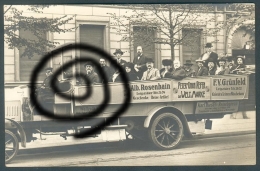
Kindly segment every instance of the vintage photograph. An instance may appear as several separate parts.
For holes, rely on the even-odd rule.
[[[256,105],[255,74],[255,3],[227,3],[225,4],[112,4],[108,5],[96,4],[20,5],[4,5],[4,66],[5,142],[5,159],[6,167],[71,167],[94,166],[215,166],[256,165]]]

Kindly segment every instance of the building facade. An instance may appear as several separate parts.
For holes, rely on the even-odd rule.
[[[120,48],[124,53],[122,57],[124,60],[132,62],[136,53],[136,48],[137,44],[127,41],[122,41],[122,36],[117,34],[115,30],[111,28],[111,23],[113,23],[113,19],[109,13],[113,13],[118,16],[131,13],[131,9],[126,6],[112,5],[59,5],[55,6],[51,6],[43,10],[43,13],[33,13],[25,10],[22,14],[28,16],[52,18],[60,17],[65,15],[69,16],[73,16],[73,19],[60,27],[65,28],[72,28],[77,27],[74,31],[62,33],[55,33],[47,32],[45,35],[47,40],[58,42],[61,45],[68,43],[82,42],[91,44],[102,48],[111,54],[117,49]],[[183,45],[177,45],[174,50],[175,54],[175,59],[179,59],[182,64],[190,58],[195,65],[195,61],[205,50],[204,45],[208,42],[212,43],[214,51],[218,53],[227,53],[228,55],[232,55],[232,50],[237,49],[243,49],[245,44],[249,39],[249,37],[242,37],[243,31],[243,23],[238,25],[234,24],[229,30],[225,29],[219,30],[217,35],[213,36],[204,36],[204,33],[207,29],[216,27],[217,22],[224,21],[226,20],[226,16],[229,12],[224,9],[219,9],[215,7],[214,11],[205,13],[201,17],[213,17],[215,21],[209,22],[198,22],[198,26],[195,27],[201,31],[200,35],[196,37],[196,43],[193,48]],[[30,74],[33,68],[42,57],[38,55],[35,55],[30,59],[26,57],[21,58],[22,49],[8,49],[7,43],[5,45],[4,52],[5,82],[28,82],[30,78]],[[154,58],[156,67],[161,68],[161,61],[164,59],[171,59],[171,51],[169,45],[157,44],[150,44],[152,45],[143,50],[147,57],[148,56]],[[47,64],[55,69],[61,66],[66,61],[70,60],[73,56],[72,52],[67,52],[60,56],[54,58]],[[22,37],[34,39],[33,34],[25,30],[20,30],[18,34]],[[193,29],[182,29],[178,35],[179,36],[186,32],[192,32],[188,35],[192,35]],[[88,54],[82,51],[80,52],[76,52],[75,56],[83,56]],[[151,33],[151,36],[162,37],[162,33]],[[21,5],[16,8],[25,9]],[[42,73],[40,80],[45,76]],[[191,36],[187,39],[193,39],[193,37]],[[250,23],[255,21],[246,21]],[[125,34],[130,34],[126,32]]]

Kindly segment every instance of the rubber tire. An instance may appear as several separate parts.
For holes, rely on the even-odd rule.
[[[183,125],[180,119],[175,114],[171,113],[163,113],[159,115],[152,121],[151,127],[150,125],[149,130],[149,137],[152,142],[158,149],[165,150],[169,150],[173,149],[177,147],[181,141],[183,137],[183,134],[184,130]],[[155,134],[155,130],[156,126],[162,118],[163,119],[168,117],[174,119],[179,126],[180,132],[178,136],[176,141],[175,141],[173,145],[166,147],[168,146],[165,146],[161,145],[161,143],[157,141]]]
[[[14,160],[12,159],[16,156],[19,149],[19,143],[17,138],[11,131],[7,130],[5,130],[5,134],[9,134],[13,139],[15,145],[14,149],[15,147],[15,149],[14,153],[9,157],[11,158],[6,159],[5,162],[8,163],[12,160]]]

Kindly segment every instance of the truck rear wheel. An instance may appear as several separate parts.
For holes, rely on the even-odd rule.
[[[5,130],[5,162],[7,163],[11,161],[16,155],[19,149],[19,143],[17,137],[10,131],[9,130]]]
[[[164,113],[159,115],[153,120],[153,121],[149,129],[149,136],[152,142],[159,148],[163,150],[169,150],[174,148],[181,142],[183,135],[184,130],[183,125],[181,121],[175,114],[169,113]]]

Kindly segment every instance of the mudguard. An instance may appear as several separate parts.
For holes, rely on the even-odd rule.
[[[9,121],[14,125],[15,125],[19,132],[21,140],[21,145],[22,147],[26,147],[26,135],[24,130],[21,125],[17,122],[11,119],[7,118],[4,118]]]

